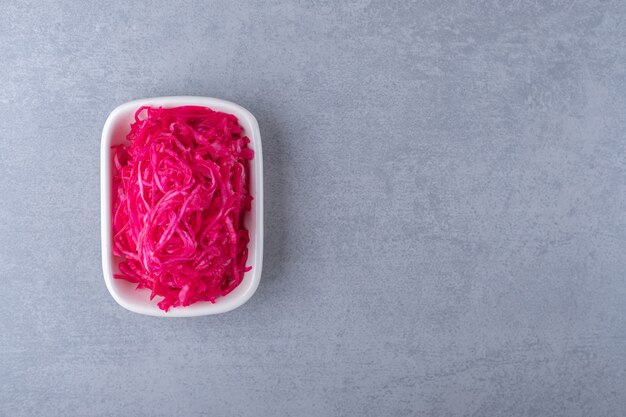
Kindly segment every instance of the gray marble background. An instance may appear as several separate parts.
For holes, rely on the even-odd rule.
[[[344,2],[126,2],[0,2],[0,416],[586,416],[622,416],[626,414],[626,5],[623,1]],[[247,305],[223,316],[169,320],[134,315],[119,307],[107,293],[101,274],[99,231],[99,139],[106,116],[116,105],[135,98],[181,94],[211,96],[232,100],[251,110],[259,119],[265,152],[266,221],[265,266],[260,289]]]

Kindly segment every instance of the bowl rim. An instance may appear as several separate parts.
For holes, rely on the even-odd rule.
[[[191,96],[163,96],[133,100],[122,104],[113,109],[107,118],[102,130],[100,155],[101,227],[102,266],[105,284],[113,299],[121,306],[130,311],[140,314],[159,317],[192,317],[224,313],[236,309],[248,301],[257,290],[261,277],[263,257],[263,163],[261,137],[258,122],[251,112],[238,104],[225,100],[211,97]],[[118,119],[145,105],[171,107],[186,105],[195,105],[208,107],[235,115],[239,119],[245,119],[251,127],[251,131],[246,133],[250,139],[255,155],[255,165],[250,175],[256,189],[253,209],[255,213],[256,223],[253,234],[255,245],[254,257],[255,261],[253,269],[245,274],[252,274],[244,292],[235,297],[230,297],[233,293],[219,298],[216,303],[200,302],[187,307],[170,309],[167,313],[159,309],[151,301],[141,306],[131,303],[119,292],[114,284],[112,267],[113,257],[112,253],[111,206],[111,180],[110,145]]]

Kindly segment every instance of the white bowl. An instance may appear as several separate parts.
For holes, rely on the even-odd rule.
[[[179,97],[164,97],[136,100],[121,105],[112,111],[104,125],[101,142],[101,227],[103,272],[106,285],[113,298],[123,307],[134,312],[147,315],[165,317],[189,317],[223,313],[239,307],[252,297],[258,287],[261,275],[263,251],[263,177],[261,140],[258,124],[254,116],[244,108],[234,103],[214,98],[177,96]],[[204,106],[219,111],[236,115],[246,135],[250,138],[250,147],[255,154],[250,166],[250,192],[253,197],[252,210],[246,214],[244,223],[250,234],[248,265],[252,266],[251,270],[245,273],[241,284],[230,293],[217,299],[215,303],[199,302],[186,307],[171,308],[167,313],[159,309],[157,304],[161,297],[149,300],[150,291],[146,289],[136,290],[136,284],[114,278],[113,274],[119,272],[118,266],[121,259],[112,254],[112,233],[111,218],[112,214],[111,187],[113,168],[111,146],[123,143],[133,121],[135,112],[139,107],[147,105],[158,107],[174,107],[186,105]]]

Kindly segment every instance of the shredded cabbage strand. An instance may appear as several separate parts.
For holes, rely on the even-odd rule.
[[[247,146],[249,142],[235,116],[198,106],[184,106],[173,108],[140,107],[135,114],[135,120],[127,137],[128,145],[114,145],[113,206],[113,254],[122,258],[116,278],[136,283],[138,288],[147,288],[151,290],[150,300],[157,296],[163,297],[157,306],[166,311],[172,307],[187,306],[199,301],[215,302],[218,297],[228,294],[241,283],[244,273],[252,268],[246,266],[249,236],[243,224],[244,213],[250,210],[252,198],[248,190],[249,161],[255,154]]]

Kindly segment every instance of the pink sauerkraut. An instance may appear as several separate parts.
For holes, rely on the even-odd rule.
[[[147,288],[151,290],[150,300],[156,296],[163,297],[157,305],[166,312],[170,307],[187,306],[198,301],[214,302],[220,296],[226,295],[241,283],[244,273],[251,268],[246,266],[249,236],[243,224],[244,213],[250,210],[252,198],[248,190],[248,162],[254,155],[235,116],[196,106],[169,108],[140,107],[135,114],[135,120],[127,137],[129,144],[114,146],[113,205],[113,254],[122,258],[116,278],[136,283],[138,288]]]

